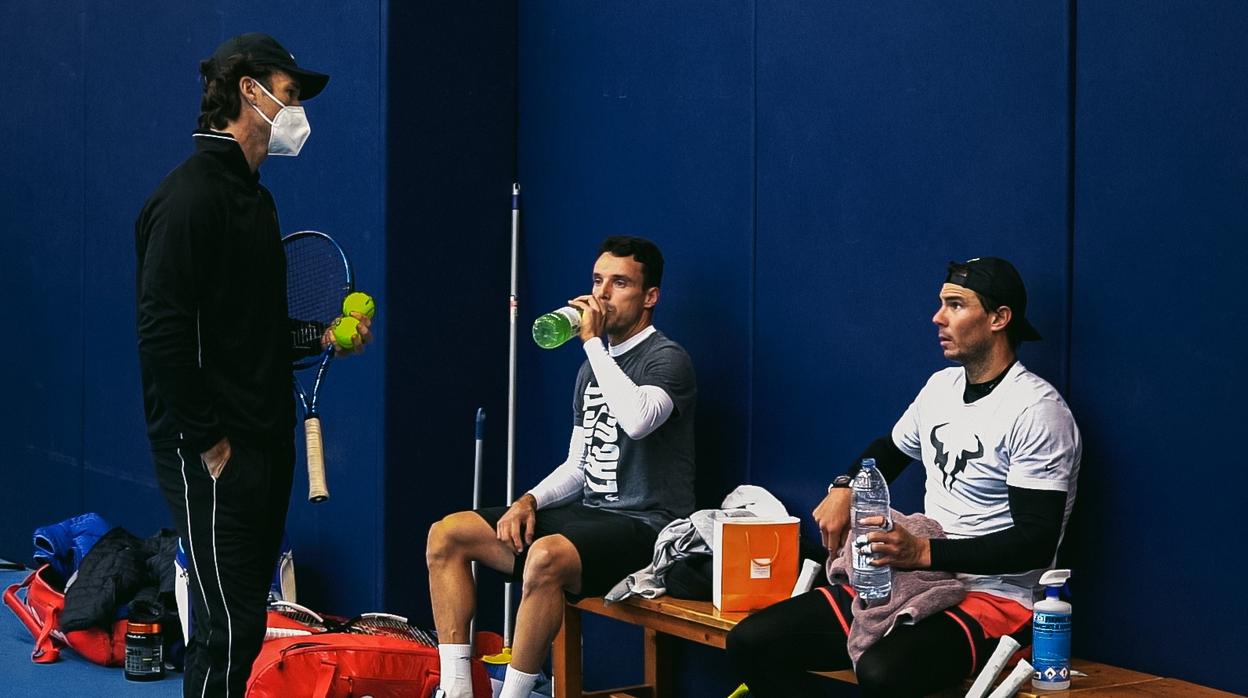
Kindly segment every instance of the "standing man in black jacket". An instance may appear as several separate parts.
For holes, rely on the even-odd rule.
[[[136,223],[138,341],[148,432],[158,479],[189,557],[195,629],[187,653],[183,695],[241,696],[264,635],[267,592],[280,542],[292,487],[294,411],[291,366],[293,346],[287,313],[285,264],[276,209],[271,194],[259,182],[258,167],[268,155],[297,156],[311,129],[299,103],[320,94],[329,76],[299,68],[291,54],[268,35],[253,33],[231,38],[200,64],[203,89],[195,153],[171,172],[147,201]],[[369,340],[368,320],[363,319],[355,350]]]

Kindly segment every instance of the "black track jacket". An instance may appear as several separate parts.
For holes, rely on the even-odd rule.
[[[290,438],[294,422],[290,336],[287,315],[285,262],[273,197],[250,169],[237,142],[229,134],[201,131],[194,133],[197,151],[170,173],[149,198],[136,222],[138,345],[149,439],[154,449],[171,448],[184,443],[198,455],[227,435],[233,440]]]

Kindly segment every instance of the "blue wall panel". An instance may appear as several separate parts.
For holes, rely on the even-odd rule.
[[[744,480],[747,445],[749,308],[752,207],[752,7],[750,2],[688,2],[526,3],[520,6],[519,154],[521,181],[525,188],[520,403],[517,488],[530,487],[565,457],[570,426],[573,379],[584,354],[573,345],[544,353],[527,338],[527,328],[535,317],[588,290],[597,244],[608,234],[636,234],[654,239],[665,253],[666,271],[654,324],[690,351],[698,377],[698,492],[701,505],[717,505],[728,489]],[[588,686],[618,685],[640,679],[637,635],[604,625],[601,631],[585,636]]]
[[[87,3],[80,48],[87,60],[83,89],[72,97],[89,107],[90,118],[82,123],[84,139],[80,166],[74,169],[83,186],[83,204],[79,212],[84,253],[83,302],[85,344],[83,441],[85,458],[83,483],[85,507],[142,537],[173,524],[156,482],[147,442],[135,334],[135,273],[134,222],[144,202],[166,173],[192,151],[189,135],[198,112],[200,90],[196,81],[198,59],[211,52],[216,35],[204,29],[207,10],[199,18],[151,4],[139,22],[133,12],[118,12]],[[132,81],[136,66],[143,66],[142,85],[158,97],[136,115],[134,101],[116,98],[121,83]],[[116,52],[118,41],[135,47],[135,51]]]
[[[1210,593],[1245,570],[1213,537],[1183,535],[1180,473],[1215,490],[1195,506],[1203,529],[1230,532],[1245,476],[1190,446],[1236,429],[1247,382],[1232,338],[1245,319],[1234,263],[1245,256],[1245,49],[1248,9],[1231,0],[1176,3],[649,2],[493,4],[484,0],[440,8],[377,2],[214,2],[202,5],[7,2],[0,11],[0,97],[7,167],[0,182],[0,231],[10,248],[0,259],[5,297],[21,299],[29,342],[4,346],[3,375],[21,399],[5,427],[0,501],[0,556],[26,558],[31,528],[91,508],[142,535],[167,522],[144,439],[133,332],[133,220],[149,191],[187,154],[198,103],[197,61],[230,34],[271,30],[303,61],[335,76],[325,94],[307,105],[314,133],[302,157],[264,164],[286,230],[322,228],[342,240],[381,307],[377,341],[364,356],[335,365],[328,382],[325,416],[334,499],[315,508],[304,502],[301,464],[291,514],[302,601],[343,613],[382,605],[428,623],[422,540],[431,520],[469,504],[472,411],[488,408],[486,503],[503,501],[508,192],[518,160],[523,199],[517,488],[528,488],[563,458],[578,350],[538,351],[526,334],[532,319],[586,289],[596,244],[608,233],[645,234],[662,244],[669,264],[656,324],[692,352],[700,381],[698,503],[711,507],[734,485],[747,480],[768,487],[804,517],[828,480],[871,438],[886,431],[940,360],[930,320],[945,261],[985,253],[1013,258],[1029,284],[1032,318],[1047,340],[1024,348],[1021,359],[1067,394],[1087,441],[1079,499],[1063,557],[1076,568],[1077,654],[1248,693],[1236,664],[1243,643]],[[601,620],[586,635],[587,682],[594,687],[639,679],[638,632]],[[722,653],[685,645],[680,652],[680,695],[722,695],[732,688]],[[917,470],[897,487],[899,509],[919,508]],[[481,627],[499,628],[498,600],[484,600]],[[1181,548],[1211,567],[1170,562]]]
[[[388,164],[388,279],[390,347],[386,371],[388,386],[385,433],[388,442],[386,488],[386,606],[427,625],[431,620],[424,550],[428,526],[450,512],[472,508],[474,413],[479,406],[486,410],[484,503],[502,504],[505,476],[508,301],[511,189],[515,174],[515,10],[513,4],[479,0],[459,3],[393,3],[389,17]],[[501,581],[484,575],[478,628],[501,631]]]
[[[1061,387],[1064,382],[1066,277],[1066,14],[1058,3],[785,3],[760,4],[758,20],[758,200],[752,480],[772,489],[799,514],[806,515],[822,498],[822,485],[844,469],[871,440],[888,432],[932,371],[944,367],[931,319],[947,261],[988,254],[1012,259],[1029,285],[1029,316],[1047,340],[1023,350],[1020,360]],[[899,509],[919,510],[922,481],[915,468],[894,490]]]
[[[1237,580],[1244,578],[1245,565],[1236,545],[1227,548],[1225,535],[1237,530],[1248,479],[1237,455],[1215,457],[1242,428],[1248,380],[1238,336],[1248,319],[1241,268],[1248,251],[1248,134],[1244,129],[1248,106],[1243,77],[1248,71],[1248,6],[1236,2],[1164,3],[1080,4],[1079,13],[1076,229],[1072,395],[1087,442],[1080,486],[1083,532],[1077,559],[1077,651],[1109,661],[1248,694]]]
[[[218,2],[194,8],[149,2],[116,5],[90,2],[66,5],[58,12],[35,2],[6,4],[4,77],[7,131],[30,135],[10,143],[21,179],[5,189],[5,235],[30,248],[22,257],[56,271],[25,272],[25,288],[38,290],[31,321],[41,336],[29,354],[16,357],[34,406],[20,432],[4,435],[24,453],[3,466],[31,472],[35,491],[63,490],[55,499],[26,496],[5,514],[3,556],[26,558],[32,526],[90,509],[142,536],[170,521],[155,484],[143,423],[134,331],[133,222],[145,199],[162,177],[194,149],[190,138],[199,106],[198,62],[230,35],[257,30],[272,32],[306,64],[335,76],[324,94],[306,105],[314,134],[298,160],[271,159],[261,168],[263,180],[274,192],[285,231],[313,227],[332,232],[346,246],[366,287],[377,290],[384,286],[382,115],[383,50],[379,40],[383,9],[379,4]],[[314,510],[303,501],[304,477],[297,481],[289,528],[300,564],[300,597],[329,610],[354,611],[380,602],[382,441],[374,435],[382,419],[384,343],[378,342],[362,357],[337,364],[325,392],[327,444],[335,500]],[[331,581],[316,574],[318,569],[334,573]]]
[[[0,443],[0,557],[22,560],[31,554],[31,529],[81,512],[83,355],[82,312],[83,242],[79,227],[84,185],[79,174],[82,155],[84,107],[79,97],[83,86],[84,60],[80,46],[82,2],[66,2],[48,6],[32,3],[6,3],[0,7],[0,104],[4,104],[3,137],[0,147],[6,165],[0,172],[0,237],[6,249],[0,256],[0,284],[12,321],[0,355],[0,377],[9,391]]]

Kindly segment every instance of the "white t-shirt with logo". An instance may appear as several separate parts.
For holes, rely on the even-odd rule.
[[[949,539],[979,537],[1012,527],[1007,487],[1067,492],[1062,528],[1063,535],[1075,499],[1077,478],[1081,455],[1081,437],[1067,404],[1053,386],[1016,361],[994,391],[972,403],[962,402],[966,379],[964,368],[953,367],[934,373],[892,430],[892,440],[901,451],[924,464],[925,472],[925,514],[940,523]],[[1031,607],[1043,569],[1016,574],[988,575],[958,574],[971,591],[983,591],[1010,598]]]

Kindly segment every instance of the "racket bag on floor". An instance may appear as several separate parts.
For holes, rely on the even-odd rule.
[[[111,629],[95,628],[65,632],[61,631],[59,619],[65,603],[63,588],[49,565],[45,564],[30,574],[22,583],[9,586],[3,594],[4,601],[36,639],[31,658],[34,663],[51,663],[58,660],[61,646],[68,646],[93,663],[109,666],[124,665],[126,620],[117,620]]]
[[[440,664],[437,648],[394,637],[329,632],[266,641],[253,665],[246,693],[248,698],[288,698],[292,696],[306,696],[310,698],[342,698],[366,696],[377,698],[429,698],[439,684]],[[492,698],[491,684],[483,664],[474,658],[471,665],[474,698]]]

